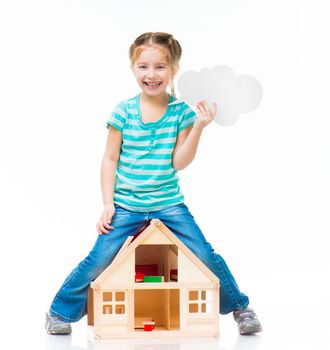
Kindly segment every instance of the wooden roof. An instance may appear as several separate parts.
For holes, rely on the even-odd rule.
[[[137,236],[129,236],[117,254],[112,262],[95,280],[92,284],[92,288],[97,285],[99,286],[111,273],[119,265],[140,245],[145,241],[152,242],[152,237],[157,232],[162,234],[164,239],[177,246],[193,263],[199,267],[199,268],[212,282],[219,283],[218,277],[192,252],[165,226],[159,219],[153,219],[148,227],[141,233]]]

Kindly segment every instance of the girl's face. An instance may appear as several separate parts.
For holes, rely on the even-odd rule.
[[[173,77],[172,73],[172,69],[167,61],[166,56],[158,49],[153,47],[149,47],[143,50],[132,67],[138,84],[144,93],[150,96],[158,96],[166,94],[166,89],[170,81]]]

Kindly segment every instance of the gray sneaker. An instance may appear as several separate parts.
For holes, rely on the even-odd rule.
[[[67,323],[61,320],[59,317],[50,315],[50,313],[46,313],[46,315],[45,328],[48,334],[57,335],[62,335],[71,334],[72,332],[71,326],[70,323]]]
[[[262,327],[256,315],[253,310],[254,309],[248,308],[244,309],[240,309],[233,312],[233,316],[235,321],[238,323],[239,333],[242,335],[247,335],[256,333],[262,331]]]

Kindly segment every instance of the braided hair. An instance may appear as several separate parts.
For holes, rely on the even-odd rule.
[[[147,47],[151,47],[156,46],[161,49],[162,49],[169,64],[173,72],[178,68],[180,59],[182,54],[182,49],[178,41],[174,38],[172,34],[167,33],[163,32],[147,32],[137,37],[129,49],[129,56],[132,66],[143,50]],[[173,81],[171,79],[170,83],[171,95],[175,97],[175,93]]]

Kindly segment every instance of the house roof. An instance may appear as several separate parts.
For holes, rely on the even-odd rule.
[[[115,270],[117,266],[121,264],[137,247],[145,241],[150,240],[155,232],[156,231],[162,234],[164,239],[168,240],[173,244],[177,246],[194,264],[198,266],[201,271],[213,282],[218,282],[218,278],[203,262],[176,237],[167,227],[167,226],[158,219],[152,219],[149,226],[143,231],[134,236],[129,236],[124,243],[112,262],[95,280],[91,286],[100,285],[107,277],[111,272]]]

